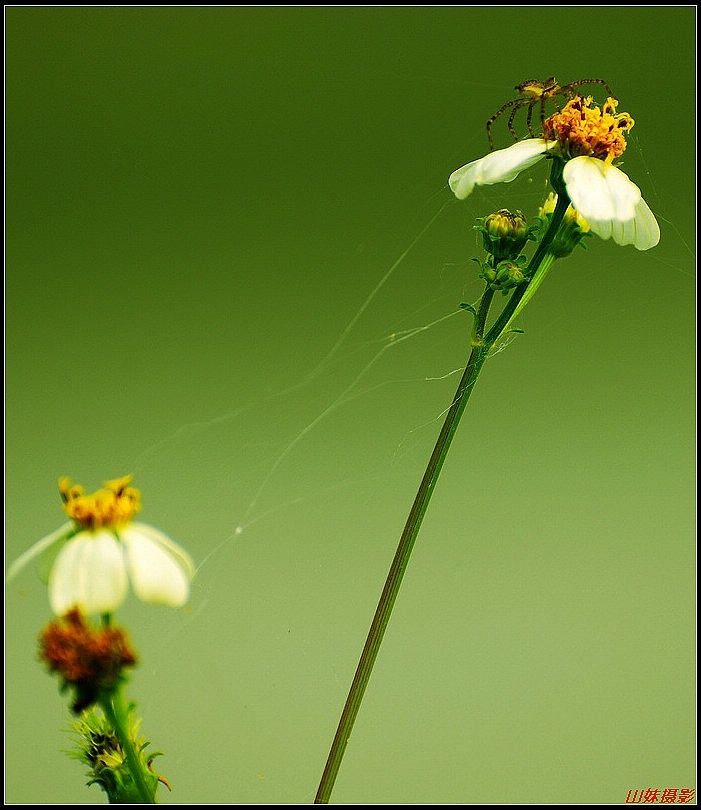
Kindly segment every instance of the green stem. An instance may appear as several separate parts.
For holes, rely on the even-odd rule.
[[[148,784],[144,776],[143,765],[130,737],[128,711],[121,689],[118,686],[111,690],[99,701],[106,717],[113,729],[125,754],[127,767],[133,779],[141,803],[156,804],[155,793]]]
[[[425,472],[403,531],[376,610],[337,729],[315,799],[315,804],[328,803],[329,798],[385,632],[412,549],[451,443],[460,420],[491,346],[484,343],[483,334],[494,291],[487,288],[481,300],[473,331],[473,348]]]
[[[521,285],[515,289],[507,304],[488,332],[485,340],[491,347],[510,325],[532,297],[544,279],[555,258],[549,250],[563,220],[570,201],[563,189],[558,196],[556,206],[551,218],[548,228],[530,262],[525,273],[530,282]]]
[[[457,427],[491,348],[527,303],[540,285],[555,258],[549,249],[559,229],[570,201],[560,180],[561,167],[554,165],[551,179],[555,188],[559,191],[557,203],[546,232],[529,264],[526,274],[529,281],[515,289],[503,310],[485,336],[486,323],[494,292],[488,288],[482,297],[473,328],[471,353],[424,474],[397,548],[350,688],[315,798],[314,804],[328,803],[389,619],[418,533]]]

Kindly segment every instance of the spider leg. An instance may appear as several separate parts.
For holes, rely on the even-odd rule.
[[[509,108],[521,103],[522,99],[518,99],[506,103],[487,121],[486,126],[490,150],[491,152],[494,148],[491,130],[491,126],[497,119],[497,118]],[[516,110],[515,109],[509,120],[511,122]]]
[[[532,127],[532,115],[535,104],[538,99],[534,99],[528,104],[527,119],[526,121],[528,130],[531,136],[531,137],[535,137]],[[541,97],[541,108],[544,103],[544,99]]]
[[[544,134],[545,126],[544,128],[545,116],[545,104],[546,100],[544,96],[541,99],[540,115],[541,125],[541,134]],[[559,107],[555,101],[555,104],[559,112]]]
[[[508,121],[508,126],[509,130],[514,138],[514,140],[518,141],[518,135],[515,130],[513,125],[516,113],[525,104],[520,102],[516,103]]]
[[[562,88],[561,89],[572,94],[575,88],[588,84],[597,84],[604,87],[609,97],[616,98],[612,90],[606,81],[602,79],[584,79],[569,83]]]

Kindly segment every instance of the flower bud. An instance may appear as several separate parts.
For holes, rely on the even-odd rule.
[[[522,268],[526,265],[526,260],[525,256],[520,256],[516,261],[504,260],[498,263],[496,267],[492,267],[490,260],[480,264],[482,271],[479,276],[487,282],[489,288],[501,291],[505,296],[509,290],[525,281],[525,276]]]
[[[516,286],[524,281],[524,275],[520,267],[515,262],[509,261],[501,261],[496,269],[496,275],[495,284],[498,285],[497,289],[504,291]]]
[[[528,240],[535,239],[534,231],[538,230],[537,226],[528,226],[524,215],[519,211],[513,213],[504,208],[483,218],[479,218],[475,229],[483,234],[483,244],[486,252],[494,257],[494,265],[503,260],[516,260]]]
[[[558,258],[562,258],[570,255],[577,245],[581,244],[584,237],[590,235],[590,227],[585,218],[570,205],[567,209],[559,229],[548,249],[551,254]],[[551,193],[540,211],[540,219],[547,225],[555,207],[557,196]]]

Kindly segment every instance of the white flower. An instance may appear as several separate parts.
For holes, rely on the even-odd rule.
[[[638,250],[646,250],[658,244],[661,234],[656,219],[643,199],[639,188],[611,162],[622,155],[626,148],[626,134],[636,123],[628,113],[617,113],[617,101],[611,97],[600,108],[594,104],[592,97],[576,96],[568,101],[564,108],[543,122],[544,138],[532,138],[518,142],[508,148],[493,152],[453,172],[449,179],[449,187],[460,200],[466,198],[476,186],[512,181],[519,173],[547,156],[563,162],[562,180],[573,207],[588,223],[592,232],[604,239],[611,238],[620,245],[633,244]]]
[[[91,495],[86,495],[63,478],[59,485],[65,502],[64,509],[73,519],[34,545],[11,566],[7,576],[8,581],[32,559],[57,544],[62,544],[50,571],[48,585],[50,606],[55,614],[63,615],[76,606],[84,614],[111,613],[122,604],[127,594],[129,581],[137,597],[144,601],[174,607],[183,606],[188,599],[190,582],[194,574],[194,565],[190,556],[162,532],[146,524],[131,521],[131,517],[139,507],[139,493],[128,485],[130,476],[106,484],[105,488]]]
[[[611,238],[620,245],[633,244],[638,250],[646,250],[658,244],[660,237],[659,226],[653,214],[643,199],[639,188],[620,170],[611,164],[594,157],[579,156],[565,162],[563,180],[573,206],[587,221],[592,231],[603,239]],[[495,151],[453,172],[448,181],[451,189],[458,199],[466,199],[476,186],[512,181],[518,174],[544,158],[552,144],[542,139],[527,139],[501,150]]]
[[[190,557],[163,533],[148,525],[136,522],[117,530],[80,531],[72,535],[59,552],[49,575],[49,600],[53,613],[63,615],[73,607],[77,607],[84,613],[111,613],[122,604],[127,594],[129,580],[137,597],[146,602],[178,607],[187,602],[190,581],[195,570]]]

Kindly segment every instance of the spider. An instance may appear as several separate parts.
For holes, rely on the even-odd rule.
[[[513,108],[509,116],[508,127],[515,140],[519,139],[513,125],[516,114],[521,107],[528,107],[526,123],[531,136],[535,137],[531,123],[533,110],[536,104],[540,101],[540,116],[542,125],[545,118],[545,106],[547,101],[553,99],[557,96],[563,96],[569,99],[576,95],[574,91],[579,86],[589,84],[598,84],[604,86],[610,98],[614,95],[606,81],[597,78],[578,80],[565,85],[559,85],[554,77],[550,77],[543,82],[536,80],[527,80],[514,87],[522,96],[505,104],[488,120],[486,126],[490,149],[494,149],[491,131],[491,127],[498,117],[508,109]]]

